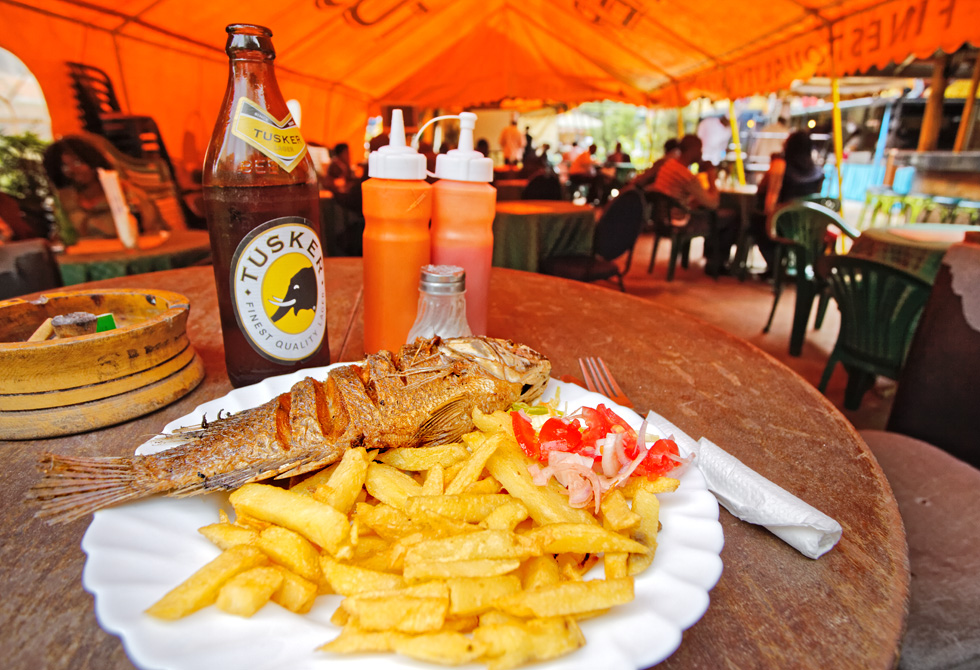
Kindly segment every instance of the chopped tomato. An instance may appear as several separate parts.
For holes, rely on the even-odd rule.
[[[675,441],[668,439],[658,439],[650,448],[646,456],[638,465],[634,472],[635,476],[646,476],[650,479],[655,479],[660,476],[667,474],[677,466],[677,461],[670,457],[670,454],[679,458],[679,451]]]
[[[583,437],[577,421],[554,417],[547,420],[543,425],[538,436],[540,447],[540,459],[545,463],[548,459],[548,452],[557,451],[581,453],[583,446]]]
[[[541,460],[540,442],[532,424],[523,413],[524,412],[511,412],[512,425],[517,442],[526,455],[535,460]]]

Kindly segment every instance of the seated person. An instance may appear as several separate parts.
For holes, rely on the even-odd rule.
[[[335,145],[330,162],[327,167],[323,185],[324,188],[334,193],[345,192],[356,176],[351,165],[349,147],[347,143],[342,142]]]
[[[568,174],[570,182],[574,185],[584,185],[589,188],[588,199],[603,205],[608,198],[608,190],[605,175],[598,169],[593,157],[597,150],[597,146],[593,143],[587,151],[581,152],[571,163]]]
[[[705,164],[704,172],[708,187],[703,186],[701,177],[692,173],[689,166],[701,160],[702,142],[696,135],[687,135],[678,143],[679,154],[666,160],[658,172],[652,190],[668,195],[691,209],[691,218],[688,224],[714,233],[705,237],[705,254],[709,261],[714,257],[715,245],[720,245],[719,251],[722,267],[708,267],[709,274],[726,272],[725,266],[730,256],[737,234],[734,216],[717,216],[720,197],[715,181],[715,167],[709,163]]]
[[[630,163],[631,159],[629,154],[623,151],[621,143],[617,142],[614,152],[610,153],[607,157],[605,164],[607,166],[614,166],[619,163]]]
[[[489,141],[485,138],[480,138],[476,143],[475,150],[481,152],[485,157],[489,157],[490,151]]]
[[[117,231],[107,198],[98,175],[98,169],[113,170],[112,166],[107,157],[95,146],[79,138],[68,137],[53,143],[46,149],[43,159],[43,165],[57,193],[61,208],[74,230],[66,232],[66,237],[93,238],[117,238]],[[136,217],[141,233],[157,232],[168,228],[158,209],[143,190],[121,179],[122,190],[131,212]]]
[[[653,163],[651,167],[646,170],[635,177],[630,184],[645,191],[649,191],[653,190],[653,185],[660,170],[665,162],[670,158],[676,158],[679,154],[678,146],[680,141],[676,138],[669,138],[664,145],[664,152],[663,156]]]
[[[764,276],[771,276],[775,245],[768,233],[768,221],[779,208],[794,199],[820,193],[824,178],[823,170],[813,160],[813,144],[808,132],[801,130],[789,135],[785,141],[783,152],[772,155],[769,169],[760,183],[756,198],[756,208],[751,218],[751,230],[755,241],[768,266]]]

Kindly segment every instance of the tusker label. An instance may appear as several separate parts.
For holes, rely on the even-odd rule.
[[[244,140],[281,166],[286,172],[291,172],[303,159],[307,151],[307,146],[290,114],[281,120],[277,120],[266,111],[248,98],[240,97],[232,121],[232,134]]]
[[[250,232],[237,247],[231,263],[231,293],[238,325],[253,348],[266,359],[276,362],[295,363],[310,357],[320,349],[327,329],[323,258],[318,236],[306,218],[291,216],[268,221]]]

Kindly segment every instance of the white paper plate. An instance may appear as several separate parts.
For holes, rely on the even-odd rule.
[[[329,620],[341,597],[321,595],[311,613],[299,616],[271,603],[247,620],[208,607],[177,622],[162,622],[144,614],[144,610],[220,552],[196,530],[216,521],[219,507],[231,511],[225,494],[211,494],[192,498],[176,499],[160,497],[97,512],[81,543],[87,556],[82,585],[95,596],[97,618],[104,629],[119,635],[132,662],[142,669],[199,670],[233,667],[237,670],[367,668],[414,668],[435,667],[392,654],[334,655],[314,650],[340,632]],[[545,669],[600,668],[628,670],[648,667],[668,657],[680,644],[682,632],[699,620],[709,606],[708,592],[720,578],[723,538],[716,502],[697,469],[689,466],[681,475],[677,492],[660,495],[662,528],[653,565],[635,580],[635,601],[580,624],[588,643],[573,654],[533,667]],[[201,405],[192,414],[170,423],[164,431],[200,423],[202,415],[215,419],[219,409],[235,412],[256,406],[285,391],[307,374],[324,380],[331,366],[270,379]],[[605,403],[637,428],[641,420],[634,412],[576,386],[551,380],[543,397],[550,398],[559,389],[569,409]],[[157,450],[152,440],[139,448],[141,454]]]

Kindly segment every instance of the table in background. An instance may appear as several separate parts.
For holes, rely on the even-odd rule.
[[[739,278],[744,280],[748,270],[749,256],[754,243],[750,232],[751,220],[751,215],[757,195],[758,187],[752,184],[745,185],[730,185],[719,189],[720,199],[719,209],[729,209],[735,212],[739,228],[736,245],[734,265]]]
[[[497,202],[512,201],[520,200],[524,190],[530,181],[526,179],[503,179],[492,183],[497,192],[496,195]]]
[[[541,260],[557,255],[591,253],[595,227],[595,212],[590,206],[573,204],[565,201],[526,200],[497,203],[493,229],[494,239],[493,266],[537,272]]]
[[[706,436],[767,477],[838,520],[844,528],[840,544],[817,561],[806,558],[762,528],[739,521],[722,509],[724,573],[711,593],[708,612],[684,634],[680,648],[658,668],[678,670],[701,668],[808,669],[844,668],[893,669],[905,620],[909,578],[903,525],[891,489],[871,453],[847,420],[819,393],[789,369],[751,345],[701,321],[627,294],[548,276],[495,268],[491,276],[489,334],[522,342],[546,354],[553,363],[553,377],[579,373],[578,357],[601,354],[639,410],[651,407],[693,437]],[[229,392],[211,268],[190,268],[141,276],[139,286],[181,292],[190,298],[189,338],[203,360],[207,374],[202,384],[184,398],[154,413],[114,427],[57,439],[0,443],[7,473],[0,491],[0,565],[4,566],[0,607],[0,641],[5,667],[17,670],[133,670],[118,639],[98,628],[91,598],[80,585],[84,556],[79,545],[88,520],[52,527],[30,518],[33,512],[22,500],[37,477],[34,466],[44,451],[80,455],[125,456],[169,422]],[[362,356],[363,330],[359,301],[363,265],[357,257],[325,260],[331,359],[354,361]],[[134,286],[130,278],[98,282],[99,289]]]
[[[854,242],[848,253],[868,257],[902,267],[931,283],[935,280],[943,255],[952,244],[963,241],[966,231],[980,231],[980,226],[953,224],[917,223],[901,226],[865,229]]]
[[[106,239],[83,239],[56,256],[63,283],[67,286],[85,282],[185,267],[209,263],[211,251],[208,232],[198,230],[177,230],[167,234],[145,235],[140,237],[138,249],[126,249],[118,238]]]

